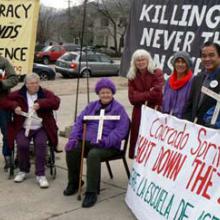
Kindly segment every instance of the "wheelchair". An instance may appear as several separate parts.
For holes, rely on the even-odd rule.
[[[59,153],[63,152],[62,150],[58,150],[48,141],[47,145],[46,162],[46,167],[49,168],[49,172],[52,179],[56,179],[57,172],[55,162],[55,153]],[[18,166],[18,161],[16,147],[16,142],[15,145],[13,149],[11,154],[10,161],[9,172],[8,179],[12,179],[14,176],[14,171]],[[30,152],[31,160],[31,164],[33,164],[34,152],[34,146],[33,141],[31,141],[30,146]],[[57,112],[55,111],[53,111],[54,117],[56,121],[57,118]]]
[[[63,151],[59,151],[54,148],[49,142],[47,146],[46,163],[46,167],[49,168],[49,172],[52,179],[56,179],[57,172],[56,168],[55,159],[55,151],[56,153],[60,153]],[[18,160],[17,156],[16,145],[12,151],[10,159],[10,163],[9,170],[8,179],[12,179],[14,176],[14,171],[18,166]],[[31,164],[33,164],[34,154],[34,145],[32,141],[30,144],[30,150]]]

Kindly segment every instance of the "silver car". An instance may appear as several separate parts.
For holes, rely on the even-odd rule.
[[[86,54],[87,53],[82,52],[81,66],[80,77],[95,76],[103,76],[118,75],[119,73],[119,63],[115,63],[110,57],[105,54],[99,53],[90,52]],[[78,75],[79,73],[79,66],[80,52],[67,52],[57,60],[55,68],[56,72],[60,73],[63,77],[74,77]]]

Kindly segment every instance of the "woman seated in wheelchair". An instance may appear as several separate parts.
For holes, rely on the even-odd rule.
[[[87,180],[85,197],[82,204],[82,207],[92,207],[96,202],[99,185],[101,168],[101,161],[116,155],[120,154],[121,141],[127,136],[129,128],[129,118],[123,106],[112,97],[116,91],[115,85],[109,79],[103,78],[97,82],[95,89],[96,94],[98,95],[99,99],[90,103],[86,107],[77,118],[73,126],[67,143],[65,147],[66,153],[66,161],[68,169],[68,183],[66,188],[63,193],[66,196],[72,195],[76,193],[78,189],[80,174],[80,167],[83,132],[83,123],[86,122],[86,132],[84,156],[87,158]],[[101,139],[97,142],[97,137],[99,125],[99,120],[93,119],[86,121],[84,120],[84,116],[99,116],[102,109],[105,109],[105,116],[120,116],[120,120],[109,120],[111,119],[104,120]]]
[[[18,165],[20,170],[13,180],[17,183],[22,182],[26,177],[30,169],[30,163],[29,159],[30,149],[30,143],[33,139],[36,162],[36,179],[42,189],[50,186],[45,175],[46,152],[48,140],[54,148],[57,146],[58,140],[57,132],[58,130],[55,119],[53,115],[53,110],[59,109],[60,99],[50,91],[40,87],[40,79],[38,75],[34,73],[26,75],[24,86],[19,90],[10,93],[8,97],[1,102],[1,105],[5,108],[11,110],[12,114],[12,120],[9,125],[8,131],[9,137],[9,145],[12,149],[14,146],[14,142],[16,142],[18,158]]]

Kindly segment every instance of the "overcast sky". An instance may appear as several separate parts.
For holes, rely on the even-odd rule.
[[[44,6],[48,6],[60,9],[65,8],[69,7],[68,6],[68,0],[40,0],[40,3],[46,5]],[[77,5],[78,4],[82,2],[82,0],[71,0],[71,6]]]

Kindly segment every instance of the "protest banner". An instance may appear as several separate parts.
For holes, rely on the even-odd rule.
[[[32,71],[34,55],[34,51],[36,38],[36,33],[37,25],[39,10],[39,0],[1,0],[0,5],[0,54],[4,57],[10,60],[14,67],[17,74],[24,74],[31,73]]]
[[[207,41],[213,41],[220,44],[220,34],[219,30],[220,26],[220,4],[219,0],[174,0],[176,1],[168,0],[164,1],[158,0],[134,0],[131,8],[129,21],[125,39],[125,45],[121,62],[120,75],[124,76],[127,74],[132,54],[136,49],[142,48],[148,50],[151,54],[155,62],[165,73],[170,74],[172,67],[171,60],[174,52],[183,50],[191,54],[193,60],[194,72],[195,74],[201,71],[200,47]]]
[[[138,139],[136,147],[136,157],[133,163],[132,170],[125,199],[128,206],[139,220],[161,220],[165,219],[180,220],[220,220],[220,158],[220,131],[214,129],[208,128],[165,114],[163,114],[145,106],[142,106],[141,122]]]

